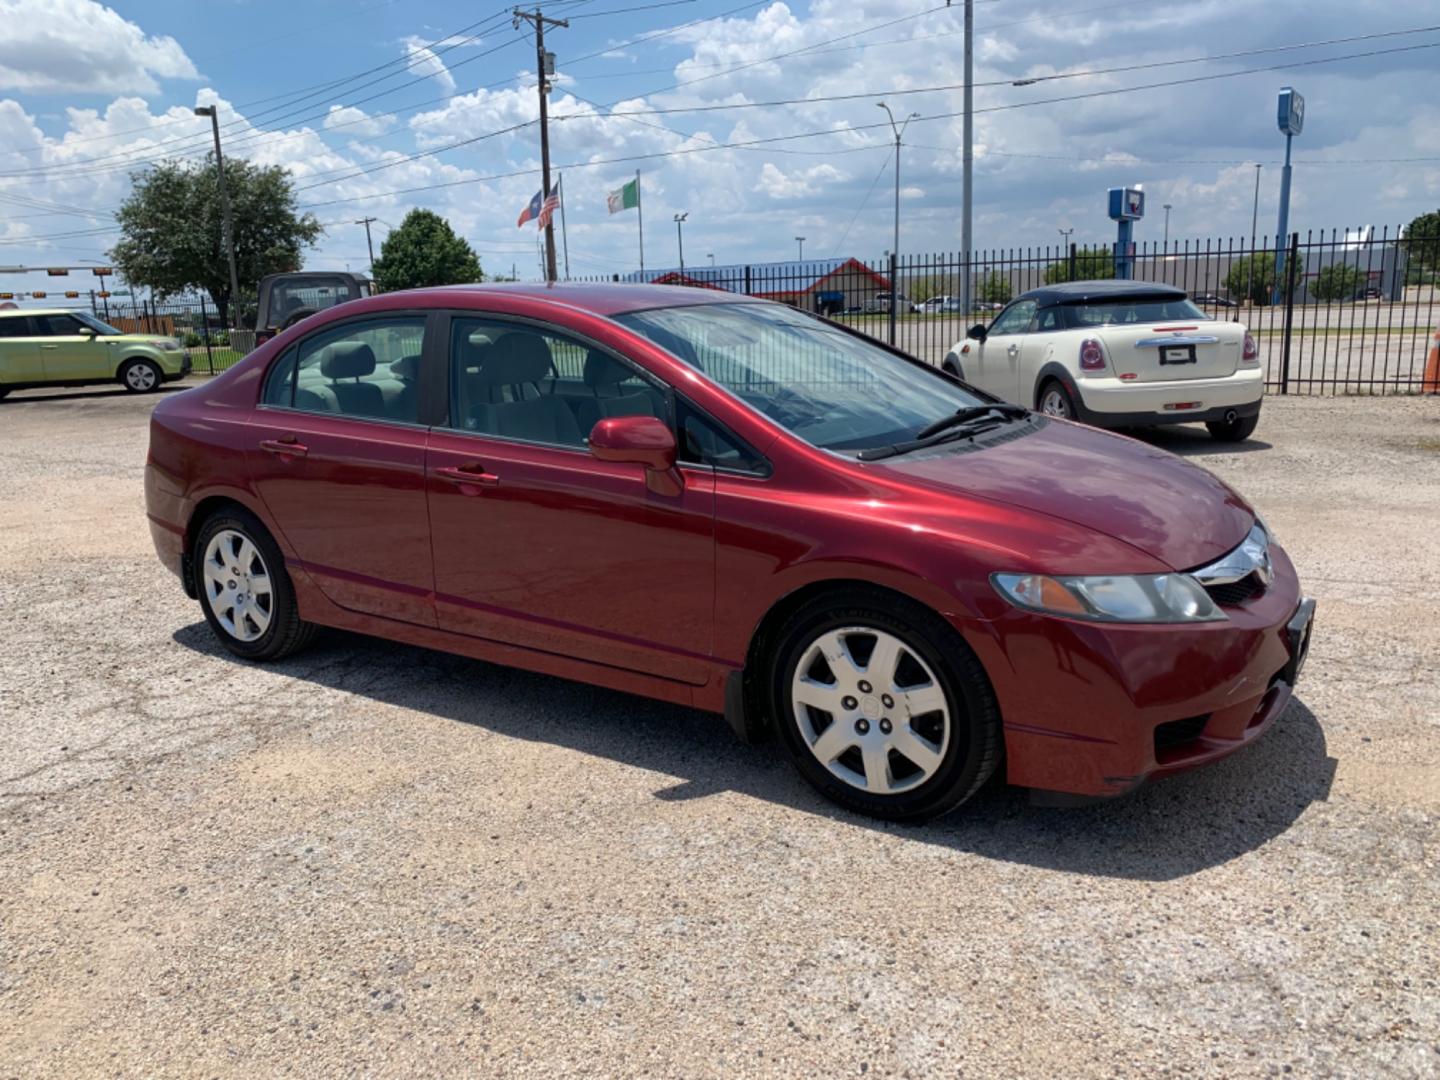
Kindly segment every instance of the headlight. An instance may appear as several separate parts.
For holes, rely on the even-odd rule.
[[[168,339],[157,339],[146,342],[151,346],[166,351],[178,351],[182,346],[176,341]]]
[[[1173,573],[1150,575],[1061,576],[1037,574],[996,573],[992,577],[992,583],[1004,598],[1021,608],[1081,620],[1135,623],[1177,623],[1226,620],[1226,616],[1216,606],[1201,586],[1189,574]]]

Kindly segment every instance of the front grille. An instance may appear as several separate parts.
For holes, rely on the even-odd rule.
[[[1202,733],[1210,717],[1210,713],[1160,724],[1154,730],[1154,741],[1157,754],[1162,750],[1178,747],[1197,739]]]
[[[1251,574],[1238,581],[1230,583],[1205,586],[1205,591],[1218,606],[1234,606],[1242,604],[1260,592],[1262,588],[1255,574]]]

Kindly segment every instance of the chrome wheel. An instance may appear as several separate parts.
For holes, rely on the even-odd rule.
[[[269,572],[257,547],[249,538],[235,530],[226,529],[216,533],[206,548],[202,569],[205,599],[220,626],[239,642],[252,642],[264,635],[272,620],[275,601]]]
[[[1058,387],[1052,386],[1042,395],[1041,412],[1046,415],[1070,419],[1071,415],[1068,399]]]
[[[791,682],[792,707],[801,735],[816,760],[838,779],[869,794],[892,795],[916,788],[936,773],[945,757],[952,731],[950,712],[942,687],[927,663],[901,639],[885,631],[860,625],[823,632],[802,651]]]
[[[142,362],[129,365],[125,371],[124,378],[127,387],[138,392],[146,392],[154,389],[157,383],[157,375],[155,369],[150,364]]]

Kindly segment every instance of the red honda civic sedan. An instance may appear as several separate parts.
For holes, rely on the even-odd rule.
[[[999,768],[1011,784],[1087,796],[1119,795],[1149,778],[1213,761],[1257,739],[1286,705],[1307,651],[1313,611],[1289,559],[1245,500],[1205,470],[1137,441],[1007,405],[871,338],[778,304],[686,287],[564,285],[425,289],[358,300],[305,319],[208,384],[166,399],[153,412],[145,490],[154,544],[228,650],[250,660],[276,660],[306,645],[318,626],[339,627],[721,712],[743,739],[777,738],[807,780],[838,804],[885,818],[922,820],[961,805]]]

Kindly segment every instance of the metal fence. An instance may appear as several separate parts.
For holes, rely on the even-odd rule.
[[[678,284],[777,300],[849,325],[937,365],[974,323],[988,323],[1005,304],[1029,289],[1058,282],[1113,277],[1126,272],[1134,279],[1182,287],[1212,318],[1243,322],[1257,339],[1269,391],[1293,394],[1404,394],[1435,388],[1424,381],[1427,352],[1440,317],[1440,237],[1401,237],[1397,229],[1292,233],[1279,254],[1272,237],[1145,243],[1119,254],[1111,246],[1070,245],[975,252],[969,268],[972,303],[966,311],[961,296],[967,268],[961,254],[885,255],[881,259],[837,258],[763,264],[679,267],[623,276],[620,280]]]
[[[162,302],[136,297],[115,298],[92,294],[88,302],[93,315],[124,332],[154,334],[177,338],[187,350],[196,373],[213,375],[223,371],[237,362],[254,348],[255,330],[235,330],[224,327],[216,308],[203,296]]]

